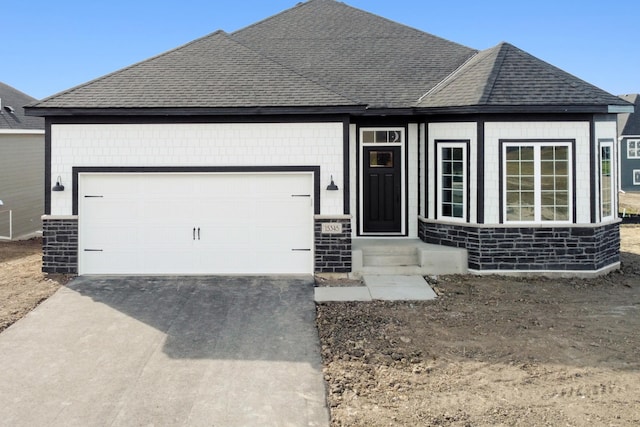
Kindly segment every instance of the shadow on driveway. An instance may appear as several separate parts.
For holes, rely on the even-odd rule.
[[[312,277],[83,277],[74,280],[0,335],[0,359],[4,363],[0,379],[0,424],[19,426],[45,425],[56,426],[201,425],[212,426],[328,426],[329,420],[315,318]]]

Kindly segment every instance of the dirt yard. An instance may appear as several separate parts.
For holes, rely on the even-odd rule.
[[[333,426],[640,426],[640,226],[626,225],[622,227],[622,270],[593,280],[456,276],[429,278],[440,298],[430,302],[331,303],[319,305],[317,320],[320,336]],[[6,328],[50,295],[69,278],[64,276],[48,277],[40,273],[40,240],[24,242],[0,242],[0,330]]]
[[[331,303],[318,305],[318,322],[333,426],[640,426],[640,226],[626,225],[622,228],[622,270],[597,279],[563,279],[457,276],[443,276],[429,279],[440,298],[430,302]]]

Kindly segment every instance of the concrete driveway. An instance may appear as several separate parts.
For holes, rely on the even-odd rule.
[[[0,334],[0,424],[10,426],[329,426],[329,417],[326,403],[313,298],[313,277],[80,277],[59,291],[24,318]]]

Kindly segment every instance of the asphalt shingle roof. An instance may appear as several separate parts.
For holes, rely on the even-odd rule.
[[[426,96],[417,105],[421,107],[468,106],[544,106],[561,105],[567,106],[588,105],[625,105],[619,98],[529,54],[510,44],[504,42],[494,47],[481,52],[469,61],[448,79]]]
[[[13,129],[44,130],[44,119],[38,117],[26,116],[23,107],[28,104],[33,103],[36,99],[12,87],[0,82],[0,129]]]
[[[176,49],[33,104],[36,109],[106,109],[201,108],[351,106],[374,108],[435,108],[465,106],[492,106],[627,105],[624,101],[597,88],[506,43],[481,52],[332,0],[310,0],[231,34],[219,31]]]
[[[629,94],[620,96],[624,100],[633,104],[634,104],[635,112],[631,113],[618,114],[618,130],[619,136],[640,136],[640,94]]]

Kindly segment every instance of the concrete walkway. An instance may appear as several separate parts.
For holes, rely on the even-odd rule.
[[[313,277],[294,278],[234,277],[103,278],[81,277],[59,291],[24,318],[0,334],[0,424],[11,426],[328,426],[329,422],[313,302]]]
[[[435,299],[437,295],[424,279],[421,275],[365,275],[362,277],[365,286],[351,287],[319,287],[315,288],[315,302],[347,301],[361,301],[384,300],[400,301],[401,300],[430,300]]]

